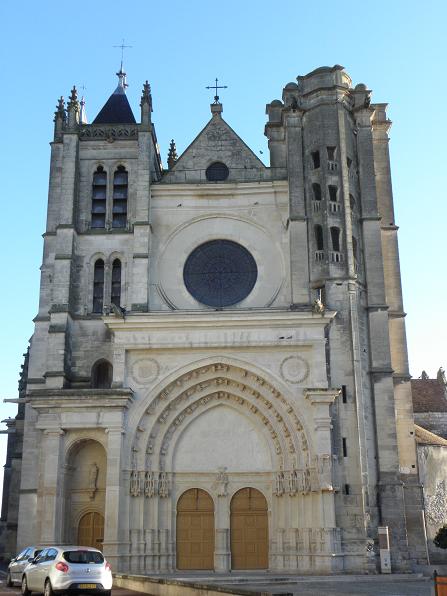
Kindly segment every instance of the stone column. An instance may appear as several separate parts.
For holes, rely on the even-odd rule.
[[[121,462],[123,443],[122,437],[124,432],[121,428],[110,428],[106,429],[107,437],[107,470],[105,507],[104,550],[107,560],[111,563],[112,567],[115,571],[121,571],[120,558],[120,554],[124,552],[124,548],[127,544],[128,537],[124,535],[124,529],[121,514],[123,507],[123,500],[127,497],[122,485]]]
[[[226,487],[222,486],[222,490],[218,491],[218,495],[215,510],[215,542],[214,565],[215,571],[219,573],[229,572],[231,568],[230,530],[230,500],[227,493]]]
[[[60,429],[49,429],[44,431],[45,440],[43,441],[42,450],[43,459],[42,464],[43,468],[42,473],[42,488],[38,495],[41,502],[40,538],[38,542],[45,545],[58,544],[62,541],[63,499],[64,481],[64,475],[63,471],[64,467],[63,456],[64,432]]]

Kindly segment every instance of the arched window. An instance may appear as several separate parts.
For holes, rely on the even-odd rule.
[[[107,360],[99,360],[93,365],[91,373],[91,382],[92,388],[106,389],[111,387],[113,376],[113,368],[111,364]]]
[[[104,261],[100,259],[96,261],[94,268],[93,291],[93,313],[102,313],[103,309],[104,297]]]
[[[315,225],[314,229],[315,235],[316,248],[319,252],[320,251],[324,250],[323,233],[323,230],[321,225]]]
[[[357,265],[358,262],[358,243],[356,237],[352,236],[352,244],[354,260]]]
[[[111,303],[117,305],[115,306],[120,307],[121,303],[121,263],[119,259],[115,259],[113,262],[112,269],[111,292]]]
[[[206,171],[206,179],[209,181],[223,181],[227,179],[229,175],[229,169],[224,163],[220,162],[215,162],[208,167]]]
[[[330,230],[332,246],[332,250],[336,252],[340,252],[340,229],[337,227],[331,227]]]
[[[114,174],[113,187],[113,198],[112,221],[112,228],[125,228],[127,223],[127,210],[128,188],[128,174],[124,166],[118,166],[118,167]]]
[[[313,183],[312,186],[313,193],[313,197],[315,201],[321,201],[322,196],[321,193],[321,188],[320,184],[316,183]]]
[[[107,179],[107,175],[102,166],[98,166],[97,171],[93,174],[92,191],[91,228],[104,228],[106,219]]]
[[[333,185],[329,185],[328,187],[329,193],[329,200],[332,201],[336,202],[337,200],[337,190],[338,192],[337,186]]]

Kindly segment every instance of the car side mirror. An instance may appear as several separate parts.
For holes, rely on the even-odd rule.
[[[28,561],[29,563],[33,563],[35,560],[35,558],[33,557],[29,558],[28,557]]]

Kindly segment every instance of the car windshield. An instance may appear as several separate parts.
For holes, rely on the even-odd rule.
[[[96,551],[80,550],[73,551],[65,551],[63,554],[64,559],[68,562],[72,564],[100,564],[104,562],[104,558],[102,554]]]

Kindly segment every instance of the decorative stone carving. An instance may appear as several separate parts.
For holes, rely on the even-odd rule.
[[[155,477],[154,473],[150,471],[146,471],[144,477],[144,493],[145,497],[152,497],[155,495],[156,489],[156,484]]]
[[[275,485],[275,493],[277,497],[279,497],[283,495],[285,491],[285,484],[284,473],[281,471],[276,474]]]
[[[158,484],[158,493],[161,498],[167,498],[169,495],[169,490],[167,476],[166,472],[161,472],[159,473]]]
[[[133,470],[131,471],[130,480],[130,494],[135,497],[139,496],[141,492],[141,489],[140,476],[137,470]]]
[[[227,496],[228,492],[227,489],[229,480],[226,472],[227,468],[226,467],[222,467],[218,469],[215,484],[216,492],[218,496],[223,497]]]
[[[160,369],[158,362],[152,358],[140,358],[133,363],[131,367],[131,375],[134,381],[139,384],[145,384],[150,383],[154,381],[158,378]]]
[[[133,138],[137,136],[137,126],[131,126],[107,127],[88,125],[84,125],[80,127],[79,134],[81,139],[98,139],[96,138],[104,139],[127,138]]]
[[[286,358],[281,362],[280,369],[281,377],[286,381],[292,384],[298,384],[304,381],[309,376],[309,364],[305,359],[297,355],[293,355]]]

